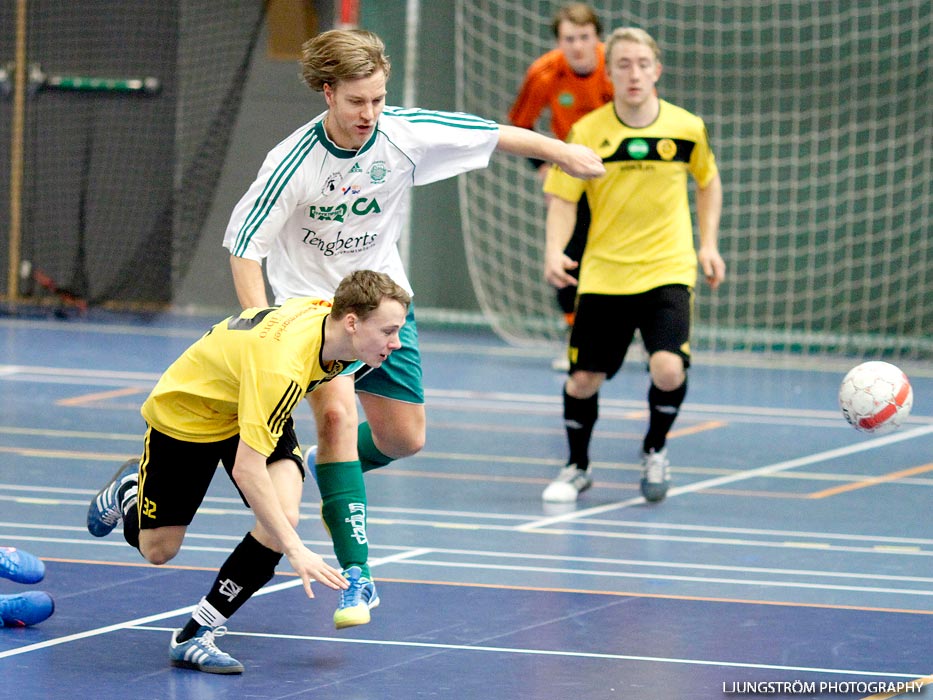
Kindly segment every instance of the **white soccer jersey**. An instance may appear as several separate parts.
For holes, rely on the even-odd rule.
[[[344,276],[357,269],[371,269],[385,273],[412,293],[397,246],[408,212],[407,190],[416,185],[423,185],[487,166],[499,136],[496,123],[468,114],[385,107],[371,138],[358,152],[337,147],[325,133],[322,114],[290,135],[268,154],[253,184],[235,207],[223,243],[232,255],[258,261],[266,260],[266,271],[278,304],[294,296],[316,296],[329,299]]]

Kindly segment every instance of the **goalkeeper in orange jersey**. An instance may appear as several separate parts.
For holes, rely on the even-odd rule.
[[[598,411],[598,391],[620,368],[637,329],[649,356],[649,425],[642,444],[641,492],[648,502],[665,499],[670,481],[666,439],[686,395],[692,304],[699,266],[708,284],[715,289],[725,278],[725,264],[718,250],[718,232],[722,206],[722,185],[703,119],[658,97],[655,86],[661,75],[660,49],[654,39],[640,28],[615,29],[607,42],[607,66],[614,88],[613,102],[594,111],[574,124],[568,142],[592,146],[606,166],[606,175],[584,183],[555,167],[550,170],[543,189],[551,196],[547,215],[545,277],[552,286],[577,288],[576,317],[569,344],[570,371],[563,391],[564,417],[570,454],[567,465],[543,493],[544,501],[571,502],[592,484],[588,450]],[[577,265],[563,253],[574,227],[578,199],[586,193],[592,206],[592,221],[577,281],[571,273]],[[695,248],[688,192],[688,176],[695,180],[699,248]]]
[[[528,69],[518,95],[508,115],[512,125],[532,129],[545,109],[549,112],[551,132],[559,139],[565,140],[573,123],[594,109],[612,100],[613,89],[605,68],[604,46],[600,39],[602,27],[599,17],[591,7],[583,3],[571,3],[560,8],[554,16],[551,27],[558,45],[534,61]],[[571,260],[579,262],[585,245],[591,216],[585,194],[579,201],[574,232],[564,252]],[[576,289],[572,285],[557,290],[557,301],[569,328],[573,323]],[[529,159],[543,181],[550,165],[536,159]],[[569,363],[565,355],[554,361],[554,369],[566,370]]]

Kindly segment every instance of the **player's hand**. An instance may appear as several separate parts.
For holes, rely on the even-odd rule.
[[[717,248],[713,247],[701,247],[698,251],[698,260],[703,273],[707,282],[712,289],[716,289],[724,281],[726,266]]]
[[[564,143],[560,158],[555,162],[569,175],[582,179],[590,179],[604,175],[606,171],[601,159],[597,154],[588,147],[578,144],[572,144]]]
[[[293,555],[288,556],[289,562],[294,570],[302,579],[305,591],[309,598],[314,598],[310,583],[313,579],[333,589],[348,589],[348,583],[339,570],[327,564],[321,556],[304,547]]]
[[[578,282],[576,278],[567,271],[576,269],[579,265],[579,262],[573,260],[561,252],[559,255],[550,255],[546,257],[545,272],[545,279],[551,285],[559,289],[562,289],[568,286],[576,286]]]

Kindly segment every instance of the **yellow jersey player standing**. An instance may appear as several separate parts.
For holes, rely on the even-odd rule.
[[[377,368],[401,345],[400,338],[411,296],[385,273],[361,269],[346,276],[336,287],[333,300],[297,297],[271,308],[250,308],[217,324],[166,370],[140,410],[147,425],[141,458],[126,462],[89,504],[87,528],[95,537],[107,536],[122,519],[124,538],[152,564],[165,564],[179,552],[188,527],[206,494],[219,461],[255,516],[255,524],[221,567],[208,594],[201,600],[187,624],[172,636],[169,652],[172,665],[213,673],[242,673],[243,665],[217,647],[214,640],[225,632],[224,622],[272,577],[283,554],[302,580],[307,595],[312,598],[311,579],[335,589],[348,589],[347,578],[303,544],[297,530],[304,466],[291,415],[305,394],[329,383],[357,360]]]
[[[545,109],[549,111],[551,132],[559,139],[565,140],[573,123],[593,110],[612,100],[613,89],[605,67],[605,47],[601,40],[602,24],[595,9],[583,3],[570,3],[559,8],[551,23],[557,46],[534,61],[528,69],[516,99],[509,112],[509,120],[515,126],[532,129]],[[575,227],[564,253],[574,261],[579,262],[585,243],[590,220],[590,212],[586,197],[582,196],[578,202]],[[556,298],[569,330],[573,324],[576,289],[572,284],[556,290]],[[546,177],[550,165],[537,159],[530,159],[542,180]],[[568,356],[564,353],[551,364],[555,370],[566,371],[569,367]],[[570,273],[576,277],[577,270],[573,268]]]
[[[592,484],[588,450],[598,413],[598,392],[603,382],[616,374],[638,329],[649,357],[649,425],[642,446],[641,494],[652,503],[665,499],[670,481],[666,439],[686,394],[692,303],[698,262],[709,285],[715,289],[725,278],[725,264],[718,250],[718,232],[722,206],[722,185],[703,119],[659,98],[655,87],[662,73],[659,47],[649,34],[638,28],[617,28],[606,42],[607,69],[614,88],[613,101],[575,122],[567,141],[592,147],[603,160],[607,174],[586,183],[552,167],[543,189],[550,195],[546,227],[545,277],[555,288],[578,285],[576,317],[569,344],[570,368],[563,394],[565,424],[569,447],[569,462],[542,495],[546,502],[572,502]],[[575,265],[563,252],[574,228],[577,201],[585,194],[590,202],[592,219],[577,281],[570,273]],[[695,181],[700,246],[695,249],[688,195],[688,173]]]

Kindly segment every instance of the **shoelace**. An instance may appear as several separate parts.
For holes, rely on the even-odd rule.
[[[362,602],[362,586],[363,582],[361,578],[354,580],[350,580],[349,588],[345,590],[341,591],[341,607],[352,607],[358,605]]]
[[[224,626],[220,626],[205,632],[200,638],[200,644],[210,652],[218,655],[227,656],[227,654],[218,648],[215,643],[215,638],[224,636],[227,632],[227,628]]]
[[[8,574],[13,574],[17,567],[11,555],[16,551],[15,548],[10,548],[4,547],[0,549],[0,570]]]

